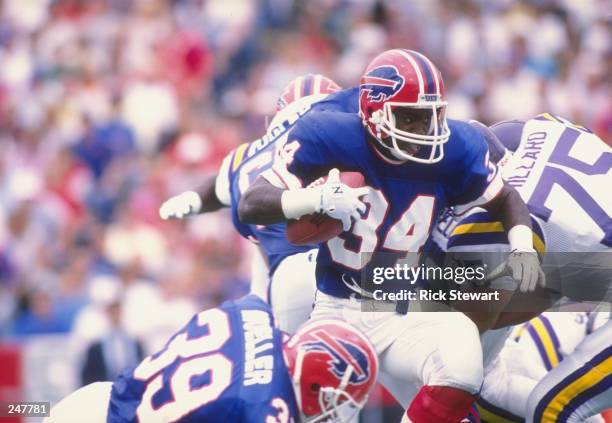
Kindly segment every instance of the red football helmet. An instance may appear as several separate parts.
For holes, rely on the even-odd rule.
[[[441,74],[434,64],[424,55],[415,51],[400,49],[393,49],[382,53],[370,62],[361,78],[360,85],[360,114],[371,135],[377,140],[377,147],[398,161],[410,160],[422,163],[436,163],[444,157],[443,144],[448,141],[450,134],[445,115],[447,103],[444,99],[444,84]]]
[[[302,98],[313,95],[326,95],[341,90],[341,87],[331,79],[320,74],[308,74],[297,77],[293,80],[283,89],[282,93],[277,102],[277,106],[276,111],[279,111],[288,105]]]
[[[298,404],[304,422],[348,422],[366,403],[368,395],[377,381],[378,359],[374,348],[367,338],[351,325],[339,319],[312,320],[301,326],[283,347]]]

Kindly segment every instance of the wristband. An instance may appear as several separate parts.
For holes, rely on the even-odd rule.
[[[507,234],[511,250],[516,251],[535,251],[533,244],[533,234],[532,229],[525,225],[516,225],[509,230]]]
[[[300,188],[298,189],[286,190],[282,193],[281,200],[282,209],[284,216],[288,219],[296,219],[304,215],[312,214],[319,209],[321,198],[321,193],[320,189],[312,188]]]

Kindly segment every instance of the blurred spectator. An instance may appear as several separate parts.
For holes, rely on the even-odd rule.
[[[66,333],[70,331],[72,324],[72,316],[62,312],[62,310],[54,305],[49,287],[38,287],[32,291],[25,294],[18,309],[16,317],[12,325],[11,334],[17,336],[54,333]]]
[[[93,343],[87,348],[81,372],[81,385],[86,385],[94,382],[115,380],[124,368],[137,365],[144,357],[142,345],[124,330],[121,323],[122,311],[122,295],[120,283],[108,286],[110,292],[104,293],[105,298],[98,298],[99,306],[103,308],[108,330],[101,340]]]
[[[162,48],[160,60],[164,63],[173,63],[173,66],[164,67],[165,76],[174,86],[179,96],[199,102],[205,94],[212,75],[212,56],[203,36],[196,31],[176,28],[165,42]]]
[[[118,107],[120,102],[117,99],[108,117],[100,121],[97,126],[90,115],[84,115],[84,133],[80,140],[74,145],[73,150],[74,155],[84,164],[90,169],[95,179],[99,180],[102,176],[104,172],[113,160],[124,159],[135,152],[135,144],[134,135],[132,129],[120,119]]]

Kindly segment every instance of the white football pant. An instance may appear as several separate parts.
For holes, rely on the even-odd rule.
[[[612,408],[612,320],[608,322],[585,338],[583,342],[579,344],[575,351],[567,357],[556,367],[549,372],[537,385],[530,395],[527,405],[527,422],[584,422],[588,417],[593,416],[608,408]]]
[[[312,311],[315,298],[316,284],[315,272],[318,249],[308,251],[287,257],[279,264],[272,277],[269,288],[269,295],[268,299],[281,330],[293,334],[301,324],[307,320]]]
[[[317,291],[312,318],[341,318],[354,325],[369,337],[379,356],[380,364],[379,380],[405,409],[421,387],[426,385],[455,387],[474,394],[478,392],[483,380],[483,357],[478,331],[474,323],[464,314],[455,312],[409,312],[405,315],[394,312],[363,311],[361,301],[353,298],[345,299],[334,297]]]
[[[63,399],[50,410],[50,416],[44,419],[42,423],[80,423],[84,422],[93,423],[106,423],[112,387],[112,382],[96,382],[80,388]]]

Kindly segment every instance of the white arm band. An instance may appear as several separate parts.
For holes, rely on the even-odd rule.
[[[225,157],[219,170],[215,182],[215,193],[217,197],[222,204],[226,206],[231,206],[231,192],[229,176],[229,170],[233,156],[232,152]]]
[[[296,189],[286,190],[282,193],[281,202],[283,212],[286,218],[291,219],[296,219],[304,215],[311,214],[317,211],[320,205],[321,193],[320,189],[314,188],[300,188]]]
[[[512,250],[523,251],[534,251],[533,242],[533,232],[528,226],[524,225],[517,225],[508,230],[508,238],[510,246]]]

